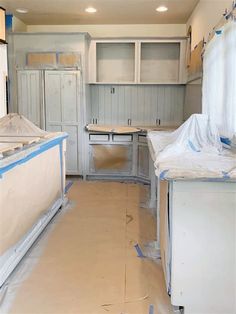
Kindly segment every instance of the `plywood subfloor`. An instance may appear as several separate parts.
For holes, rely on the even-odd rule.
[[[156,239],[155,220],[147,210],[139,207],[142,186],[134,184],[84,182],[76,181],[69,192],[69,198],[72,204],[69,208],[60,213],[25,259],[9,282],[8,289],[3,301],[8,304],[6,313],[17,314],[98,314],[102,313],[119,314],[148,314],[150,304],[154,305],[154,314],[168,314],[172,313],[169,299],[165,291],[163,273],[160,265],[149,260],[138,258],[133,246],[138,242],[144,242]],[[21,271],[24,279],[20,280]]]

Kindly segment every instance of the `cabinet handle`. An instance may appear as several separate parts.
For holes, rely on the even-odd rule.
[[[130,119],[128,119],[128,126],[131,126],[132,120]]]
[[[156,125],[160,125],[161,124],[161,120],[160,119],[156,119]]]
[[[96,118],[95,120],[95,124],[98,124],[98,119]]]

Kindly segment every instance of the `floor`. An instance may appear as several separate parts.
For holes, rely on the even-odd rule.
[[[120,314],[172,314],[169,298],[166,293],[163,274],[160,263],[138,257],[133,245],[154,240],[156,236],[156,226],[155,219],[149,211],[139,206],[145,192],[143,185],[108,182],[89,182],[75,181],[67,194],[71,203],[56,217],[31,250],[10,279],[6,288],[6,292],[0,303],[0,314],[99,314],[103,313]]]

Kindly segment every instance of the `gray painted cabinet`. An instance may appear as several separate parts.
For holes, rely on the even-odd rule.
[[[62,131],[67,132],[69,136],[67,141],[66,164],[67,174],[73,174],[80,175],[82,171],[80,162],[79,153],[82,149],[82,138],[81,140],[82,134],[79,134],[80,120],[80,71],[67,70],[17,70],[18,88],[18,112],[26,117],[38,126],[52,132]]]
[[[45,96],[46,130],[51,131],[62,131],[67,132],[69,136],[67,141],[66,164],[67,174],[79,174],[79,118],[79,88],[80,72],[76,71],[56,71],[51,70],[49,71],[45,71]]]
[[[41,128],[43,127],[42,110],[42,71],[38,70],[17,70],[18,91],[17,89],[18,97],[18,112],[23,115],[28,119]]]
[[[93,132],[87,134],[88,138],[89,156],[89,160],[86,171],[86,175],[98,178],[102,178],[106,177],[113,178],[134,178],[139,179],[143,182],[149,182],[150,178],[149,173],[150,173],[149,152],[145,134],[123,134],[101,133],[91,133]]]

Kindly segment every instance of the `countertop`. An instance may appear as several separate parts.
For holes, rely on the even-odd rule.
[[[93,132],[100,133],[98,132],[115,133],[119,134],[134,133],[146,133],[151,130],[152,131],[173,131],[175,130],[179,127],[177,126],[134,126],[108,125],[106,125],[88,124],[85,128],[88,132]]]

